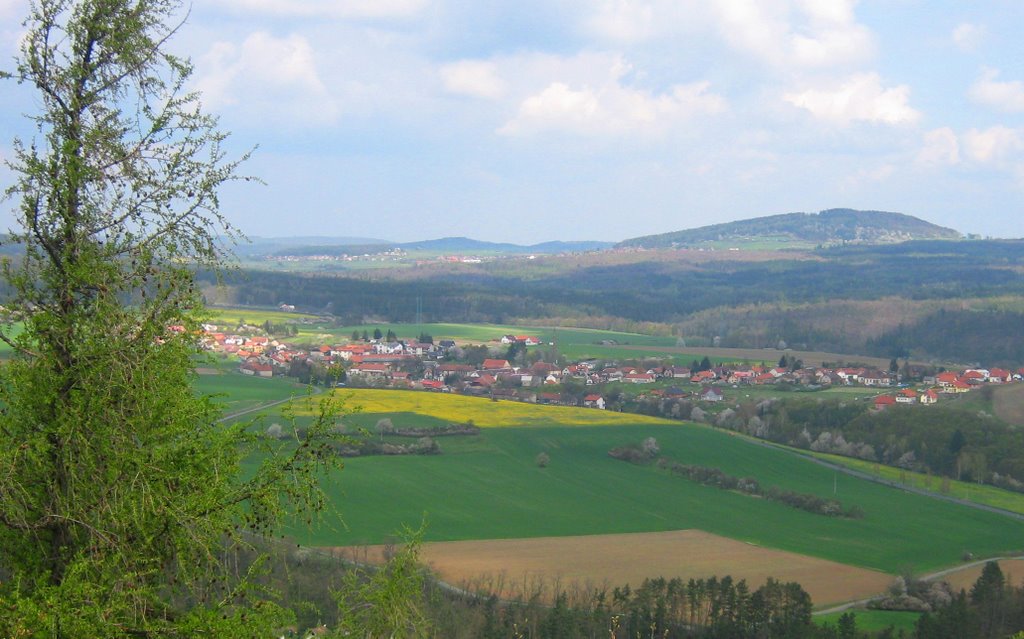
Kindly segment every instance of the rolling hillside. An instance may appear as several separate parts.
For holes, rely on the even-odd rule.
[[[692,229],[629,239],[617,244],[621,248],[662,248],[699,246],[706,243],[724,241],[747,242],[762,240],[774,240],[782,243],[791,242],[829,245],[853,242],[858,243],[876,244],[928,239],[958,239],[962,236],[955,230],[938,226],[912,216],[899,213],[876,211],[860,211],[849,209],[832,209],[814,213],[789,213],[713,225]]]

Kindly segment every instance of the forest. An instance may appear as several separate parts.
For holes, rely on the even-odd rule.
[[[461,269],[404,269],[349,276],[240,271],[220,287],[216,276],[204,273],[199,277],[208,303],[270,307],[286,301],[304,311],[328,313],[348,324],[357,324],[368,318],[391,322],[525,323],[556,319],[586,326],[589,320],[607,326],[610,319],[656,323],[694,344],[711,343],[716,336],[722,346],[755,347],[775,346],[780,339],[793,347],[834,352],[981,362],[991,365],[1008,365],[1022,360],[1018,327],[1024,318],[1024,310],[1012,300],[1024,293],[1024,241],[919,241],[895,245],[838,247],[755,260],[674,261],[667,258],[612,261],[606,252],[551,258],[540,267],[518,260],[501,260]],[[843,317],[860,316],[850,331]],[[844,309],[839,313],[829,312],[837,303]]]

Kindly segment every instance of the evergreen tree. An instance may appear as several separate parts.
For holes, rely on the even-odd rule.
[[[177,0],[37,0],[31,6],[15,72],[3,74],[36,91],[35,140],[14,142],[12,195],[21,198],[11,244],[23,247],[20,258],[3,263],[2,277],[10,293],[6,304],[24,323],[19,335],[6,326],[0,335],[17,353],[0,373],[0,636],[110,637],[167,635],[196,636],[266,635],[286,615],[253,592],[222,561],[251,534],[269,534],[289,503],[300,516],[322,503],[316,471],[333,458],[318,441],[330,424],[318,420],[303,447],[284,449],[240,425],[220,425],[214,404],[193,394],[195,335],[203,315],[189,265],[216,269],[221,263],[220,238],[234,233],[218,211],[217,188],[238,178],[239,161],[227,160],[215,119],[198,111],[198,97],[184,92],[190,64],[163,49],[179,18]],[[243,479],[239,464],[255,449],[263,449],[263,466]]]

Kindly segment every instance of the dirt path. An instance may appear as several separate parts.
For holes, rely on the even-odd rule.
[[[881,484],[889,487],[937,499],[942,500],[1024,521],[1024,514],[1011,511],[1000,508],[926,490],[875,476],[871,474],[817,458],[771,442],[743,435],[744,440],[752,444],[784,451],[804,458],[812,462],[825,467],[851,476]]]
[[[265,403],[239,411],[225,415],[218,420],[218,423],[223,423],[251,413],[265,410],[288,402],[293,401],[294,397],[290,397]],[[314,396],[323,393],[323,389],[313,386],[312,393]]]
[[[990,561],[998,561],[1001,565],[1005,562],[1012,562],[1017,563],[1024,562],[1024,557],[1010,556],[1006,557],[998,557],[979,560],[924,575],[921,579],[925,581],[935,581],[950,576],[954,576],[959,573],[970,572],[980,572],[973,569],[979,568]],[[815,611],[813,615],[822,615],[840,612],[868,605],[872,601],[879,599],[882,595],[880,594],[869,598],[852,601],[825,609]],[[953,583],[954,587],[968,588],[970,584]],[[975,579],[966,579],[972,583]],[[954,580],[959,583],[965,580]]]

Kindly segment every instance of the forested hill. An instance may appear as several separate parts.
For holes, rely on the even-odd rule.
[[[936,225],[906,214],[877,211],[861,211],[849,209],[831,209],[815,213],[789,213],[707,226],[693,229],[629,239],[619,243],[617,247],[658,248],[699,246],[704,243],[726,241],[746,242],[766,239],[830,245],[851,242],[875,244],[925,239],[960,239],[962,234],[954,230]]]

